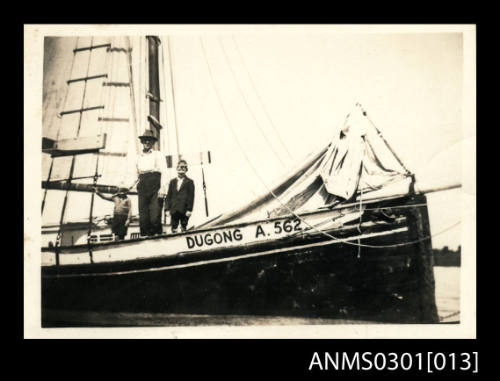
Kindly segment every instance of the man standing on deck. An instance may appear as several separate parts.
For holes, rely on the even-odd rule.
[[[167,217],[170,213],[171,219],[171,223],[172,233],[176,233],[180,221],[181,226],[181,232],[185,231],[192,212],[194,200],[194,191],[195,189],[193,180],[187,177],[186,173],[188,170],[187,162],[184,160],[179,160],[177,168],[178,177],[171,180],[168,189],[168,193],[166,199],[165,209]]]
[[[137,184],[140,230],[141,236],[151,236],[162,233],[161,212],[163,208],[163,200],[165,196],[168,183],[166,157],[159,151],[153,150],[153,145],[157,140],[152,131],[147,130],[139,138],[144,147],[137,160],[138,186]]]

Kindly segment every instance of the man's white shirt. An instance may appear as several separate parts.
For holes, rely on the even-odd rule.
[[[146,173],[157,172],[161,174],[161,184],[160,193],[166,194],[168,187],[167,168],[165,156],[159,151],[151,150],[145,154],[142,150],[137,160],[137,169],[138,175]]]

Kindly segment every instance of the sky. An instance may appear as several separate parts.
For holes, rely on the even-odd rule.
[[[212,216],[245,202],[264,192],[310,154],[325,146],[357,102],[361,103],[371,119],[408,169],[416,174],[418,186],[422,189],[461,183],[471,173],[471,167],[464,167],[463,155],[474,147],[475,125],[464,124],[464,104],[470,108],[470,96],[464,97],[467,78],[464,57],[464,37],[462,33],[436,29],[431,32],[415,29],[411,33],[398,30],[361,28],[355,29],[296,27],[290,29],[260,28],[183,29],[179,28],[157,30],[163,41],[161,48],[165,87],[166,122],[170,139],[164,142],[164,150],[174,153],[177,149],[172,133],[177,125],[180,152],[189,153],[210,150],[214,162],[204,166],[209,204]],[[444,192],[428,194],[431,234],[439,233],[462,219],[463,188]],[[462,243],[460,225],[433,238],[433,246],[455,248]],[[195,208],[203,215],[202,192],[200,185]],[[202,168],[193,164],[188,175],[199,176]],[[48,72],[64,69],[46,65],[46,81]],[[103,29],[99,33],[112,33]],[[44,97],[51,96],[45,90]]]

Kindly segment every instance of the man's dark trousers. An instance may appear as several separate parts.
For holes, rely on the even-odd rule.
[[[160,190],[161,182],[161,174],[157,172],[153,172],[151,173],[141,174],[139,177],[139,182],[137,187],[138,193],[138,197],[140,232],[141,235],[149,235],[162,234],[161,213],[163,205],[163,200],[158,198],[158,191]]]

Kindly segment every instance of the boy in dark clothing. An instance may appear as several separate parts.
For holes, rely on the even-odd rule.
[[[114,202],[114,207],[112,225],[112,231],[116,236],[118,240],[123,240],[127,232],[130,222],[132,214],[131,202],[127,195],[128,189],[126,188],[121,188],[118,193],[116,193],[109,197],[102,194],[96,190],[96,194],[100,197],[105,200]]]
[[[171,216],[171,225],[172,233],[176,233],[180,221],[181,226],[181,232],[185,231],[192,212],[194,200],[194,190],[195,192],[194,182],[185,175],[188,169],[187,162],[184,160],[179,160],[177,167],[178,176],[170,181],[165,202],[165,214]]]

